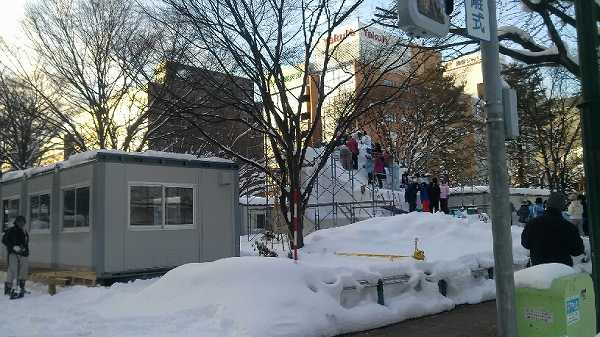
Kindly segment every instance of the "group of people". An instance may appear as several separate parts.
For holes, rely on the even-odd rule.
[[[587,207],[585,195],[573,193],[569,195],[568,205],[565,210],[560,209],[563,217],[577,227],[580,234],[581,235],[589,236],[589,229],[587,223]],[[520,223],[525,224],[534,219],[544,215],[548,207],[548,200],[544,201],[542,198],[538,197],[533,204],[530,200],[524,200],[518,210],[516,210],[516,214]]]
[[[29,234],[25,228],[26,220],[24,216],[17,216],[14,221],[12,227],[5,229],[2,236],[2,244],[7,248],[8,264],[8,268],[4,288],[4,295],[8,296],[12,299],[22,298],[26,294],[25,286],[29,271],[29,265],[28,261],[29,251]]]
[[[411,178],[409,182],[406,183],[405,190],[405,200],[409,205],[409,212],[417,211],[417,197],[421,201],[422,211],[435,213],[441,211],[449,215],[448,201],[449,195],[449,187],[447,179],[443,180],[441,186],[439,183],[437,178],[435,176],[429,183],[427,177],[421,177],[417,174]]]
[[[387,151],[383,150],[380,143],[371,144],[371,138],[363,131],[350,135],[345,142],[346,149],[350,152],[351,158],[351,168],[349,164],[343,165],[348,169],[358,170],[359,157],[360,153],[360,147],[366,148],[363,168],[367,171],[369,184],[373,184],[377,183],[378,188],[383,188],[383,183],[387,178],[386,167],[390,167],[392,164],[392,157]],[[342,164],[346,161],[342,160]]]

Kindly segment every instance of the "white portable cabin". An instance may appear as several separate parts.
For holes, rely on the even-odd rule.
[[[491,197],[488,186],[470,186],[466,187],[456,187],[450,189],[449,202],[449,209],[468,208],[477,208],[488,212],[490,207],[490,199]],[[537,188],[509,188],[509,198],[515,208],[518,209],[524,199],[534,202],[536,198],[540,197],[545,200],[550,196],[550,190]]]
[[[239,255],[240,221],[238,193],[238,166],[233,162],[220,159],[199,159],[194,156],[150,151],[139,153],[101,150],[76,155],[63,162],[46,167],[8,173],[3,176],[0,185],[1,206],[0,223],[3,228],[11,226],[15,215],[25,215],[30,235],[30,263],[34,266],[65,270],[77,270],[94,271],[98,280],[123,278],[164,271],[189,262],[201,262]],[[0,259],[6,261],[6,249],[0,249]]]

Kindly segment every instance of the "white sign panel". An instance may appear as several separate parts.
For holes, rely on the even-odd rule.
[[[490,33],[489,12],[487,0],[465,0],[465,6],[467,33],[469,36],[480,40],[490,41]]]

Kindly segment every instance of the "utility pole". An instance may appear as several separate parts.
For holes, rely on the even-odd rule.
[[[496,0],[487,0],[489,14],[490,42],[481,40],[482,66],[485,89],[487,119],[488,171],[490,186],[492,230],[495,267],[496,299],[498,330],[498,337],[517,337],[515,302],[514,278],[511,229],[509,216],[510,212],[508,177],[506,160],[505,129],[503,116],[502,91],[499,58],[499,47],[497,31]]]
[[[588,221],[591,234],[590,238],[592,261],[592,275],[596,297],[596,327],[600,330],[600,260],[600,213],[596,206],[600,204],[600,177],[597,173],[600,168],[600,134],[593,132],[592,126],[600,127],[600,81],[597,49],[598,45],[598,34],[596,23],[598,16],[596,3],[590,0],[575,0],[579,59],[583,97],[583,101],[580,106],[583,135],[584,164],[586,181]]]

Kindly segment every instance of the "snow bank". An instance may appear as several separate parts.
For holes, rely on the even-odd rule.
[[[305,238],[305,248],[301,251],[306,259],[312,259],[315,254],[319,256],[314,262],[320,264],[327,263],[327,252],[331,257],[347,261],[346,257],[333,256],[333,252],[363,252],[402,255],[412,255],[414,248],[414,241],[417,237],[419,241],[419,249],[424,250],[427,263],[434,264],[441,269],[449,269],[449,262],[454,262],[462,267],[466,262],[469,266],[487,268],[493,266],[491,225],[474,219],[460,219],[440,213],[435,214],[415,212],[408,214],[391,217],[374,218],[346,226],[316,231]],[[527,251],[520,246],[520,236],[522,229],[514,226],[512,232],[515,261],[522,262],[527,259]],[[332,264],[339,265],[341,261],[333,261]],[[360,261],[371,261],[361,257]]]
[[[551,263],[547,264],[538,265],[516,272],[514,276],[515,280],[515,287],[520,288],[548,289],[552,287],[552,282],[556,279],[578,273],[575,269],[566,265],[557,263]]]
[[[224,259],[213,262],[188,264],[173,270],[160,279],[115,285],[110,288],[69,288],[52,297],[37,292],[8,306],[6,297],[0,298],[0,325],[7,336],[24,337],[92,336],[197,337],[313,337],[334,336],[344,333],[375,328],[408,319],[441,312],[463,303],[478,303],[495,297],[494,281],[482,276],[474,276],[473,270],[493,266],[491,225],[474,220],[453,218],[442,214],[413,213],[394,217],[376,218],[342,227],[318,231],[307,236],[298,262],[283,258],[244,257]],[[419,248],[425,251],[426,261],[416,261],[410,258],[391,261],[383,258],[340,256],[335,252],[355,252],[412,255],[415,238],[419,238]],[[521,228],[512,227],[515,264],[527,259],[527,251],[517,245]],[[403,281],[384,285],[385,306],[377,304],[377,279],[400,277]],[[446,298],[440,294],[437,283],[444,279],[448,285]],[[243,255],[250,255],[247,238],[243,237]]]
[[[111,154],[128,155],[147,157],[195,161],[203,161],[227,163],[233,163],[233,161],[221,158],[211,157],[202,158],[195,155],[147,150],[143,152],[128,152],[120,150],[100,149],[102,150],[94,150],[75,154],[70,156],[67,160],[58,162],[54,164],[46,166],[8,172],[4,173],[0,181],[4,182],[21,178],[24,176],[31,176],[40,173],[52,170],[56,167],[64,168],[68,168],[94,160],[98,154],[105,153]]]
[[[208,331],[197,331],[195,336],[246,336],[250,337],[279,336],[284,337],[333,336],[347,332],[372,328],[392,323],[397,321],[451,309],[454,303],[438,294],[437,285],[429,284],[417,290],[406,291],[402,296],[391,298],[387,306],[381,306],[372,301],[363,301],[350,308],[343,307],[341,298],[344,286],[356,284],[354,279],[363,275],[356,275],[350,272],[340,273],[332,269],[316,267],[306,263],[283,259],[247,257],[225,259],[210,263],[185,265],[173,270],[156,282],[141,291],[118,297],[99,306],[98,312],[103,319],[134,319],[155,317],[167,322],[178,316],[194,315],[197,320],[210,322],[221,330],[218,334]],[[419,280],[414,279],[411,286],[415,288]],[[370,294],[376,296],[374,290]]]

